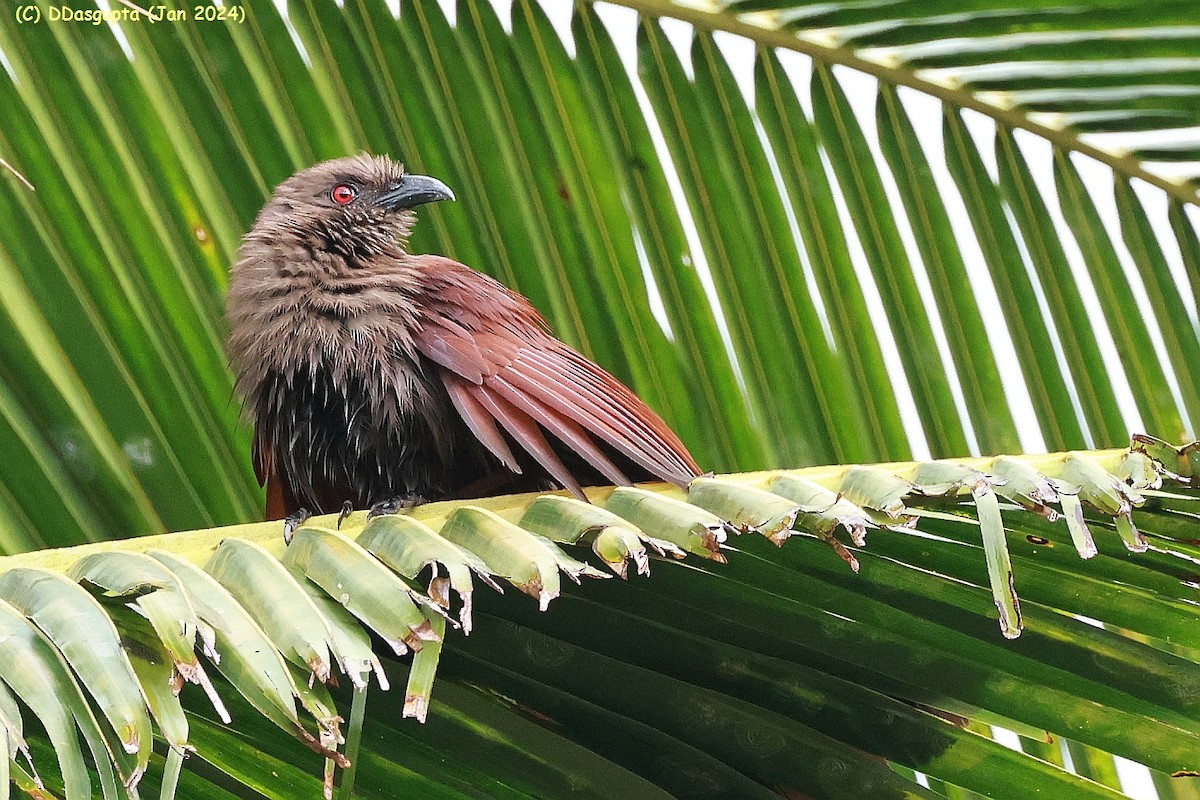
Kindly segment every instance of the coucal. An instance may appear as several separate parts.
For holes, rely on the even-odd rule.
[[[657,414],[605,370],[551,335],[545,321],[527,299],[485,275],[445,257],[406,252],[418,205],[455,198],[449,188],[434,178],[410,174],[388,157],[362,155],[320,163],[291,177],[278,187],[241,245],[228,292],[229,352],[254,430],[254,465],[267,490],[267,516],[273,520],[304,511],[333,512],[346,504],[383,509],[412,502],[564,487],[582,498],[581,486],[658,479],[684,486],[701,471],[685,446]]]

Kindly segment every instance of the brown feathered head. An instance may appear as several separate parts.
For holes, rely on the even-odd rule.
[[[415,221],[414,207],[429,202],[454,199],[453,191],[436,178],[405,173],[403,165],[387,156],[359,155],[323,162],[296,174],[280,184],[260,214],[246,242],[269,241],[273,246],[292,245],[358,259],[376,254],[406,242]]]

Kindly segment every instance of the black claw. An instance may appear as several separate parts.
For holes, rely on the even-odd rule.
[[[285,518],[283,536],[285,544],[290,544],[296,529],[312,516],[310,512],[305,508],[300,508]]]
[[[368,521],[378,516],[396,514],[427,502],[422,496],[415,494],[410,495],[398,496],[385,501],[377,502],[370,507],[367,517]]]
[[[353,512],[353,505],[351,501],[345,500],[338,518],[336,527],[340,530],[341,525],[346,518]]]

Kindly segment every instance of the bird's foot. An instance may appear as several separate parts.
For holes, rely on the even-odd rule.
[[[427,502],[425,498],[417,494],[398,496],[373,504],[369,509],[367,517],[368,521],[378,516],[396,514]]]
[[[337,522],[336,526],[340,531],[340,528],[345,519],[353,512],[353,505],[351,501],[347,500],[343,504]]]
[[[286,544],[290,544],[296,529],[305,522],[313,515],[305,508],[299,508],[284,519],[284,524],[283,537]]]

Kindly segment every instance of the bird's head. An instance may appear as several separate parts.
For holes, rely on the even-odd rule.
[[[454,199],[454,194],[445,184],[434,178],[406,173],[403,166],[387,157],[361,154],[317,164],[294,175],[282,183],[264,208],[248,238],[262,242],[288,242],[356,261],[404,246],[415,222],[414,207],[430,202]]]

